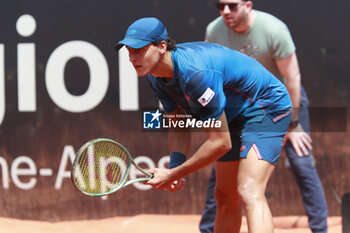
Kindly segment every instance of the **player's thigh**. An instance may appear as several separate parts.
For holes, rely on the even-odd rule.
[[[241,158],[237,177],[238,185],[241,185],[255,189],[255,188],[260,189],[265,189],[269,179],[271,176],[275,168],[275,165],[271,163],[264,160],[260,159],[253,145],[249,150],[246,158]]]

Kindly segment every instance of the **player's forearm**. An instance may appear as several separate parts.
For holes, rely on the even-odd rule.
[[[188,132],[177,132],[176,129],[175,130],[171,130],[168,135],[168,145],[170,153],[176,151],[176,152],[180,152],[186,155],[188,155],[190,149],[191,143],[191,132],[187,131]]]
[[[182,128],[171,128],[168,134],[168,145],[170,153],[175,152],[180,152],[186,155],[188,155],[190,149],[191,143],[191,133],[190,129]],[[186,114],[183,109],[179,106],[177,106],[177,108],[170,114],[168,114],[172,116],[172,121],[176,122],[180,119],[176,118],[177,114]]]
[[[209,139],[205,141],[199,149],[195,152],[191,158],[190,158],[184,163],[180,166],[173,169],[173,176],[176,180],[187,175],[207,166],[214,162],[223,155],[228,152],[231,148],[231,141],[227,138],[227,134],[218,140],[213,140]]]

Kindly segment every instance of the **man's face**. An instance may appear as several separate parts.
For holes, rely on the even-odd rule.
[[[159,47],[151,43],[139,49],[135,49],[128,47],[127,48],[129,52],[129,59],[132,64],[137,72],[138,76],[143,76],[154,73],[160,60],[160,55],[161,55]]]
[[[218,4],[221,4],[221,9],[219,9],[221,15],[227,27],[234,29],[241,26],[242,24],[246,22],[249,12],[247,8],[246,7],[246,3],[248,3],[241,0],[220,0]]]

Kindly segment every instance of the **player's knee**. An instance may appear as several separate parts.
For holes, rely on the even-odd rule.
[[[244,182],[238,185],[238,191],[240,198],[245,206],[248,206],[255,203],[261,199],[263,194],[261,193],[264,193],[260,190],[259,185],[254,185],[254,183],[252,182]]]

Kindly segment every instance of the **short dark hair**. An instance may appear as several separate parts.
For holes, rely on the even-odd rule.
[[[175,51],[177,48],[175,41],[175,39],[174,41],[171,37],[167,36],[167,51]],[[152,42],[153,45],[158,45],[161,43],[159,42]]]
[[[175,40],[168,36],[167,39],[168,40],[167,45],[167,50],[170,51],[175,51],[177,48]]]

